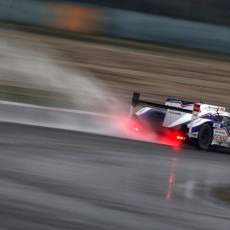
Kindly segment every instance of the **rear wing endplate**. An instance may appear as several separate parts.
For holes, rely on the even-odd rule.
[[[132,100],[132,104],[130,112],[130,115],[134,114],[133,113],[133,108],[134,108],[139,104],[145,104],[152,107],[156,107],[160,108],[173,110],[182,112],[186,113],[193,114],[193,111],[191,110],[180,108],[175,107],[162,104],[155,103],[147,101],[141,100],[140,99],[140,93],[134,92],[133,95]]]

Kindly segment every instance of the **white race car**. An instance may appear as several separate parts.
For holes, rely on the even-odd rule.
[[[173,139],[174,138],[180,141],[188,140],[197,144],[200,149],[207,150],[212,145],[218,145],[226,147],[230,147],[230,114],[226,112],[224,107],[186,101],[170,98],[166,100],[164,105],[146,101],[140,100],[140,93],[133,93],[131,112],[131,118],[133,126],[132,128],[134,132],[142,131],[150,131],[158,134],[159,135],[166,135]],[[133,114],[133,108],[139,104],[145,104],[150,107],[145,107]]]

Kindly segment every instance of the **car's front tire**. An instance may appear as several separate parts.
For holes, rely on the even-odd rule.
[[[203,124],[198,135],[197,143],[199,148],[203,150],[207,150],[210,146],[213,138],[213,132],[212,128],[209,124],[205,123],[206,124]]]

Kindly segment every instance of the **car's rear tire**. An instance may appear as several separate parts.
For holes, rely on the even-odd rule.
[[[198,135],[197,143],[199,148],[203,150],[205,150],[209,149],[210,146],[213,138],[213,132],[212,128],[209,124],[205,123],[206,124],[203,124]]]

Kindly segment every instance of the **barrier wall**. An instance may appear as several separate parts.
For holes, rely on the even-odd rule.
[[[20,23],[32,25],[49,27],[66,31],[81,33],[96,34],[100,33],[109,36],[148,41],[168,44],[182,46],[190,48],[221,52],[230,54],[230,28],[206,24],[180,20],[164,17],[122,10],[94,7],[94,6],[61,2],[56,3],[52,2],[31,0],[20,0],[20,2],[15,0],[0,0],[0,20]]]
[[[101,26],[103,22],[102,19],[103,21],[102,15],[103,17],[102,11],[97,10],[93,8],[83,6],[79,5],[71,5],[58,4],[54,5],[50,5],[51,8],[54,13],[53,16],[54,16],[52,22],[53,27],[62,30],[81,33],[97,33],[101,30]]]
[[[104,33],[111,36],[122,37],[131,39],[135,39],[153,42],[164,43],[174,45],[182,46],[190,48],[207,50],[219,52],[230,53],[230,28],[201,23],[180,20],[164,17],[145,14],[141,13],[131,12],[120,10],[107,10],[106,26],[104,32]]]
[[[24,0],[16,1],[18,0],[0,0],[0,20],[14,22],[32,25],[40,26],[44,26],[48,25],[51,18],[53,17],[51,9],[49,8],[47,3],[42,1]]]
[[[44,26],[67,31],[83,33],[99,33],[101,30],[101,25],[103,25],[102,11],[98,9],[94,9],[93,7],[77,5],[66,4],[56,3],[52,3],[44,1],[28,0],[20,0],[20,2],[15,0],[0,0],[0,20],[20,23],[38,26]]]

